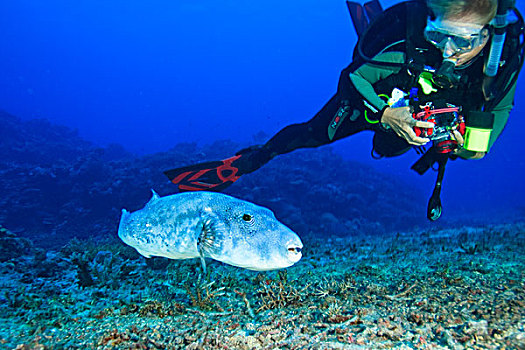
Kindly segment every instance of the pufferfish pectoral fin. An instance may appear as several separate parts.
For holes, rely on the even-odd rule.
[[[218,236],[219,230],[217,223],[217,218],[207,213],[203,215],[201,221],[202,225],[202,229],[200,234],[198,238],[197,245],[203,268],[204,272],[206,272],[205,256],[209,256],[208,257],[216,255],[215,253],[220,247],[217,240]]]

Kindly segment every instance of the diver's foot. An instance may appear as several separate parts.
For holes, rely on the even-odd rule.
[[[263,145],[254,145],[241,150],[236,153],[236,156],[241,156],[232,162],[232,166],[238,169],[237,175],[242,175],[250,173],[258,169],[268,162],[273,158],[272,152],[268,148]]]
[[[181,192],[188,191],[222,191],[240,178],[237,167],[232,166],[232,162],[239,159],[242,156],[235,156],[224,160],[201,163],[180,168],[172,169],[164,172],[171,182],[176,185]]]
[[[234,156],[223,160],[201,163],[189,166],[169,170],[164,172],[171,182],[176,185],[180,191],[222,191],[239,179],[242,175],[253,172],[268,162],[273,156],[271,152],[263,145],[259,145],[246,148],[240,151]]]

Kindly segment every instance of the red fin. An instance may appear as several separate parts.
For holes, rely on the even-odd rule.
[[[185,167],[169,170],[164,172],[171,182],[178,186],[180,191],[221,191],[239,179],[238,169],[231,164],[242,156],[237,154],[236,156],[220,161],[207,162]]]

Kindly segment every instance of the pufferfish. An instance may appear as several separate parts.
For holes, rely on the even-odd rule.
[[[117,235],[127,244],[133,247],[142,255],[148,258],[154,256],[178,259],[201,258],[205,270],[205,258],[211,258],[235,266],[251,270],[261,271],[281,269],[290,267],[301,259],[303,244],[297,234],[276,219],[272,211],[261,206],[220,193],[203,191],[182,193],[161,197],[153,191],[153,196],[144,208],[131,213],[123,209]]]

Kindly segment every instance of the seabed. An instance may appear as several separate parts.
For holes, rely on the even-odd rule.
[[[59,251],[32,250],[29,254],[3,261],[0,266],[0,348],[10,349],[524,349],[525,343],[525,224],[510,224],[347,237],[321,237],[321,232],[302,237],[305,246],[303,260],[287,270],[261,273],[249,271],[208,260],[208,276],[202,276],[198,259],[178,261],[156,258],[148,261],[116,239],[108,241],[71,241]],[[16,236],[3,228],[0,243],[15,246]]]

